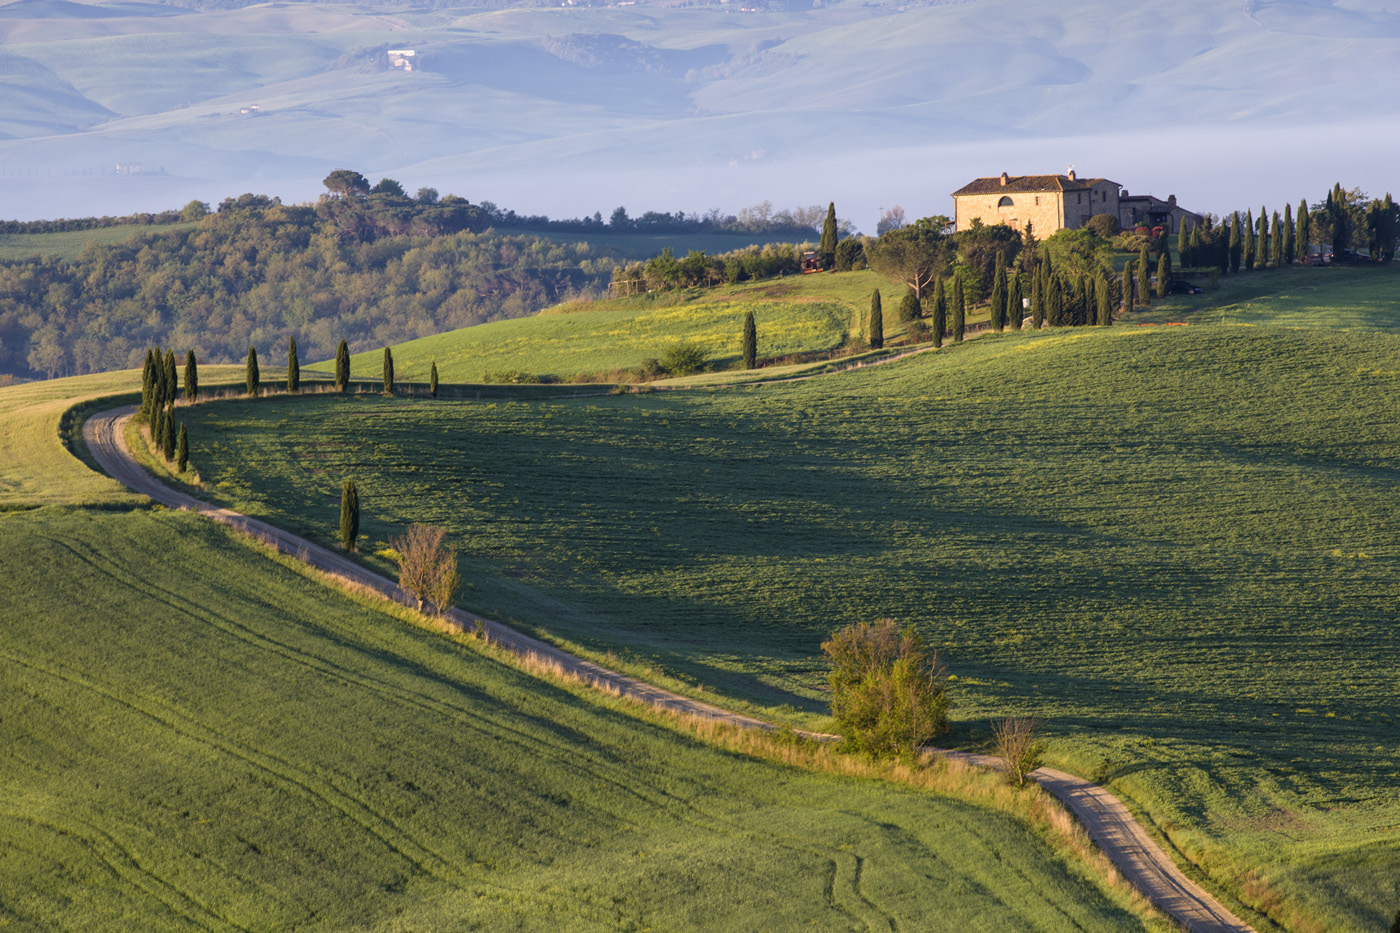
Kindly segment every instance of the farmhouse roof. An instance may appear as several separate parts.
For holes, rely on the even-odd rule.
[[[1104,178],[1080,178],[1063,175],[1045,175],[1011,176],[1000,176],[979,178],[955,191],[952,196],[987,194],[1002,192],[1023,192],[1072,191],[1085,190],[1097,183],[1103,182],[1116,183]]]

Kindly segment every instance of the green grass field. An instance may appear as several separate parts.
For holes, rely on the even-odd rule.
[[[746,311],[754,311],[761,357],[770,358],[832,350],[844,344],[854,328],[860,335],[874,289],[881,290],[886,341],[897,341],[905,333],[895,314],[906,288],[870,271],[831,275],[811,275],[715,288],[660,293],[650,296],[583,303],[549,309],[534,317],[495,322],[412,341],[392,348],[397,374],[401,380],[426,381],[430,365],[436,360],[443,382],[482,382],[486,374],[513,371],[567,379],[582,374],[605,374],[638,367],[646,358],[660,358],[668,347],[684,341],[704,346],[716,368],[727,369],[739,363],[742,320]],[[354,378],[375,379],[382,375],[382,349],[352,356],[350,369]],[[310,369],[333,372],[333,363],[320,363]],[[968,322],[986,319],[985,311]]]
[[[215,490],[242,508],[326,540],[333,535],[340,479],[357,477],[371,544],[416,520],[445,524],[464,549],[465,604],[759,704],[795,707],[804,722],[824,711],[819,641],[837,625],[889,615],[915,624],[943,649],[954,674],[964,738],[992,715],[1016,710],[1050,718],[1055,760],[1112,782],[1218,881],[1274,915],[1335,930],[1377,930],[1400,904],[1400,723],[1393,707],[1400,516],[1391,504],[1399,455],[1397,338],[1315,329],[1217,327],[1092,329],[991,338],[873,370],[788,385],[577,400],[465,402],[328,398],[203,407],[192,429],[195,462]]]
[[[1220,277],[1214,287],[1206,286],[1202,295],[1171,297],[1133,315],[1132,321],[1154,322],[1183,321],[1194,323],[1264,324],[1292,327],[1318,327],[1347,330],[1400,332],[1400,267],[1362,264],[1350,267],[1296,267]]]
[[[86,511],[50,507],[0,516],[0,786],[0,925],[9,930],[696,930],[737,929],[1128,930],[1143,924],[1053,850],[1043,831],[997,810],[876,781],[847,779],[756,760],[631,717],[618,704],[530,678],[459,641],[414,627],[280,566],[205,520],[166,510]]]
[[[99,228],[90,230],[35,234],[0,234],[0,260],[25,260],[37,255],[69,260],[76,259],[88,244],[109,245],[123,242],[139,234],[152,233],[166,233],[196,226],[192,223],[138,226],[129,225]]]
[[[65,413],[85,401],[118,394],[140,392],[141,372],[131,370],[0,387],[0,464],[0,511],[46,504],[131,504],[144,498],[127,493],[121,485],[90,468],[70,453],[61,435],[66,426]],[[234,366],[211,366],[201,368],[205,386],[242,376],[242,369]]]

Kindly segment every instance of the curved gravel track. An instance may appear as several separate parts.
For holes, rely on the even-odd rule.
[[[1090,836],[1123,875],[1157,907],[1193,933],[1256,933],[1204,890],[1186,877],[1116,797],[1098,784],[1043,766],[1030,776],[1075,814]],[[133,490],[169,507],[188,509],[252,535],[314,567],[362,585],[408,606],[414,603],[392,580],[370,571],[344,555],[253,518],[202,501],[164,484],[139,465],[124,443],[125,427],[137,410],[133,405],[94,414],[84,424],[84,438],[92,455],[105,472]],[[748,728],[773,729],[772,724],[688,698],[584,660],[492,620],[453,608],[446,616],[465,629],[482,629],[491,641],[522,655],[535,655],[592,684],[640,699],[657,707],[709,719],[722,720]],[[930,748],[937,754],[985,767],[1000,768],[1000,761],[990,756]]]

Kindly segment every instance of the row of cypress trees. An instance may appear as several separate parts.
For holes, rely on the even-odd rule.
[[[337,391],[344,392],[348,390],[350,370],[350,357],[347,342],[342,339],[338,344],[335,362],[333,385]],[[286,375],[286,391],[296,395],[300,390],[300,371],[298,350],[295,337],[290,337],[288,345]],[[250,345],[245,366],[245,390],[248,395],[257,395],[262,384],[256,348]],[[384,351],[383,386],[386,394],[393,394],[395,381],[394,364],[391,349],[386,347]],[[431,364],[429,392],[433,398],[437,398],[439,382],[436,361]]]
[[[189,444],[185,425],[176,423],[173,411],[178,389],[174,350],[153,348],[147,351],[143,374],[141,414],[147,419],[151,441],[164,460],[177,463],[178,472],[183,473],[188,468]],[[197,399],[199,390],[197,364],[195,353],[191,349],[186,356],[184,379],[185,397],[190,403]]]

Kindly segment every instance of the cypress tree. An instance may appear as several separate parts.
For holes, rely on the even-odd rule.
[[[836,214],[834,208],[834,202],[830,202],[822,230],[820,244],[819,246],[823,268],[829,270],[835,268],[835,257],[838,239]]]
[[[1007,320],[1008,310],[1006,305],[1007,299],[1007,281],[1005,267],[1005,256],[1004,252],[997,252],[996,257],[996,265],[991,295],[990,314],[990,323],[992,329],[999,332],[1003,330]]]
[[[941,348],[947,324],[947,300],[945,286],[941,278],[936,278],[933,284],[933,290],[934,302],[932,316],[933,343],[936,348]]]
[[[1130,258],[1125,265],[1122,275],[1121,283],[1122,299],[1122,313],[1126,315],[1131,313],[1134,309],[1133,299],[1134,283],[1132,262]]]
[[[335,366],[335,389],[342,392],[347,391],[350,371],[350,362],[347,344],[345,340],[341,340],[337,348]]]
[[[751,310],[744,315],[741,344],[741,353],[744,369],[752,370],[757,368],[757,345],[756,326],[753,314]]]
[[[168,463],[174,459],[176,434],[173,415],[173,411],[167,411],[164,416],[164,427],[162,433],[162,443],[161,447],[163,457]]]
[[[439,380],[437,367],[434,360],[431,365],[430,374],[430,394],[432,398],[436,399],[438,395],[438,390]]]
[[[383,389],[386,394],[392,395],[394,390],[394,364],[390,347],[385,347],[383,359]]]
[[[1276,210],[1272,216],[1271,224],[1272,230],[1270,238],[1270,256],[1271,264],[1276,268],[1284,266],[1284,229],[1279,215]]]
[[[1286,203],[1281,226],[1275,224],[1276,234],[1281,240],[1280,251],[1281,265],[1290,265],[1294,260],[1294,224],[1291,204]]]
[[[961,273],[955,273],[952,283],[951,307],[952,320],[951,329],[952,342],[959,343],[964,340],[965,332],[965,298]]]
[[[359,524],[359,505],[357,491],[353,479],[346,479],[343,484],[341,501],[340,522],[340,536],[343,549],[352,553],[355,549],[355,542],[358,536]]]
[[[1192,226],[1188,250],[1191,257],[1189,263],[1183,258],[1182,263],[1183,267],[1188,265],[1193,266],[1202,265],[1203,251],[1203,244],[1200,225]]]
[[[1329,195],[1328,204],[1328,218],[1332,226],[1332,246],[1334,260],[1340,259],[1344,254],[1350,240],[1350,232],[1346,210],[1346,196],[1338,181]]]
[[[179,430],[176,458],[177,470],[180,474],[186,472],[189,456],[189,450],[187,433],[185,425],[181,424]]]
[[[247,394],[251,396],[258,393],[260,385],[260,375],[255,347],[250,346],[246,364],[245,383]]]
[[[1255,263],[1255,224],[1251,209],[1244,218],[1241,234],[1241,246],[1243,254],[1243,263],[1246,271],[1252,271]]]
[[[1261,270],[1267,266],[1269,253],[1269,225],[1265,207],[1261,209],[1261,214],[1257,222],[1257,233],[1255,241],[1256,250],[1255,267]]]
[[[1300,203],[1296,222],[1295,241],[1295,249],[1298,261],[1304,263],[1308,262],[1311,239],[1310,219],[1307,202],[1304,198]]]
[[[1006,305],[1008,314],[1008,326],[1015,331],[1019,331],[1022,325],[1024,313],[1022,298],[1022,288],[1019,274],[1012,273],[1009,278],[1008,296]]]
[[[196,401],[198,396],[198,384],[197,363],[194,351],[192,349],[187,352],[184,374],[185,394],[187,401],[192,402]]]
[[[1045,300],[1045,322],[1051,327],[1059,327],[1064,325],[1064,301],[1063,288],[1059,278],[1052,274],[1046,273],[1044,290]]]
[[[1242,222],[1238,212],[1234,212],[1231,219],[1229,241],[1229,263],[1231,272],[1236,274],[1240,271],[1244,248],[1241,227]]]
[[[1189,266],[1193,264],[1190,250],[1190,239],[1188,233],[1188,220],[1183,216],[1178,229],[1177,240],[1177,248],[1179,257],[1183,267]]]
[[[1382,248],[1381,261],[1388,262],[1393,261],[1398,237],[1400,237],[1400,218],[1397,214],[1395,202],[1390,192],[1387,192],[1382,202],[1383,221]]]
[[[1093,292],[1094,281],[1087,276],[1081,275],[1077,277],[1075,285],[1074,318],[1073,322],[1074,326],[1083,326],[1093,321],[1092,315],[1094,307]]]
[[[1032,274],[1031,295],[1031,305],[1032,329],[1038,330],[1042,327],[1044,320],[1044,270],[1038,266]]]
[[[1157,270],[1157,276],[1156,297],[1163,298],[1167,295],[1169,289],[1170,267],[1169,257],[1164,252],[1159,258]]]
[[[1112,322],[1111,289],[1109,281],[1104,274],[1100,273],[1095,284],[1095,293],[1097,304],[1097,326],[1109,326]]]
[[[173,404],[177,396],[178,380],[175,356],[172,349],[167,349],[164,359],[165,380],[167,387],[167,403]]]
[[[877,288],[872,294],[868,326],[869,342],[870,349],[883,349],[883,323],[881,299],[881,294]]]
[[[1143,305],[1150,305],[1150,269],[1148,253],[1145,247],[1140,250],[1137,264],[1138,276],[1137,290],[1139,299]]]
[[[154,353],[152,349],[148,348],[142,378],[142,401],[140,410],[142,414],[149,416],[154,409],[154,390],[155,380]]]
[[[296,342],[294,337],[289,337],[287,372],[287,389],[290,394],[299,392],[300,379],[299,372],[299,362]]]

